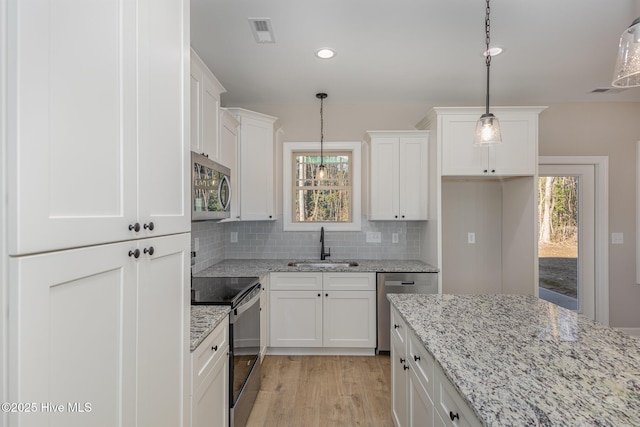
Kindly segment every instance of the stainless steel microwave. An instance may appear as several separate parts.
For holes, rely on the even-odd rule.
[[[231,186],[230,177],[230,169],[211,160],[207,157],[201,154],[191,152],[192,168],[192,221],[209,220],[219,220],[230,217]]]

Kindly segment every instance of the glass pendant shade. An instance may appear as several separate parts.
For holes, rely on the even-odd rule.
[[[640,17],[634,20],[630,27],[622,33],[620,40],[617,59],[613,79],[612,86],[617,87],[635,87],[640,86]]]
[[[481,116],[477,122],[474,139],[474,145],[480,146],[501,144],[502,142],[501,132],[498,118],[489,113]]]
[[[318,179],[325,179],[326,177],[326,169],[324,165],[325,164],[320,164],[318,168]]]

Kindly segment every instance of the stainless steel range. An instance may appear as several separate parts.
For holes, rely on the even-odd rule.
[[[192,277],[192,305],[231,305],[229,339],[230,346],[229,359],[230,427],[244,427],[247,421],[260,388],[260,365],[258,361],[260,348],[260,303],[261,285],[258,277]]]

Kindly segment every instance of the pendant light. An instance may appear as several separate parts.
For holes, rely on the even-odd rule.
[[[618,53],[613,79],[612,86],[617,87],[636,87],[640,86],[640,17],[638,17],[632,23],[622,34],[620,38]]]
[[[326,99],[328,95],[325,93],[317,93],[316,96],[320,101],[320,139],[321,157],[320,164],[318,168],[318,175],[317,175],[319,179],[325,179],[327,174],[326,169],[324,164],[323,149],[323,141],[324,137],[323,132],[323,103],[324,99]]]
[[[489,110],[490,101],[490,66],[491,62],[490,39],[490,0],[486,0],[485,31],[486,50],[485,53],[486,75],[486,111],[481,116],[477,122],[474,139],[474,145],[482,146],[498,144],[502,143],[501,133],[498,118],[493,115]]]

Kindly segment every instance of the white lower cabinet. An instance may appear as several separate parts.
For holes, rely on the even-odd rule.
[[[229,373],[228,316],[214,330],[191,354],[192,377],[191,422],[191,427],[225,427],[229,425]]]
[[[271,273],[269,294],[270,300],[270,347],[274,349],[281,348],[331,348],[374,349],[376,345],[376,290],[375,273],[326,273],[318,272],[296,273]]]
[[[455,426],[481,426],[481,423],[449,381],[431,355],[424,347],[416,336],[409,330],[396,309],[392,307],[391,318],[391,394],[392,417],[396,427]]]
[[[189,234],[176,235],[14,258],[9,260],[10,286],[9,351],[9,400],[13,402],[35,402],[38,406],[34,413],[10,413],[9,425],[32,426],[99,426],[134,425],[175,426],[186,425],[184,409],[188,401],[186,374],[188,367],[189,312],[188,285]],[[63,410],[53,411],[54,406],[63,405]]]

